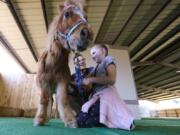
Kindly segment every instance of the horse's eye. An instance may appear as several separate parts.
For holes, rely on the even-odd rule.
[[[87,20],[85,21],[88,21],[87,16],[83,17]]]
[[[69,18],[70,14],[70,12],[65,12],[65,15],[64,13],[65,18]]]

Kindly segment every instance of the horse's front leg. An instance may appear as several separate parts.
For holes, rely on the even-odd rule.
[[[67,83],[60,82],[62,83],[58,83],[56,91],[56,95],[57,107],[59,114],[60,118],[62,119],[65,124],[65,126],[67,126],[71,128],[76,128],[77,126],[75,117],[75,113],[70,106],[69,101],[67,94]]]
[[[47,120],[47,110],[49,102],[49,100],[53,100],[51,98],[50,92],[49,91],[45,91],[41,90],[40,103],[39,107],[36,114],[34,121],[34,126],[44,125]]]

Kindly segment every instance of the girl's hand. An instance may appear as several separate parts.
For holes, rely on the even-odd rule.
[[[84,90],[89,91],[91,91],[92,87],[92,85],[91,78],[87,78],[83,79],[82,85],[83,83]]]
[[[90,77],[88,78],[83,79],[83,85],[87,85],[85,86],[90,85],[92,84],[92,78]]]

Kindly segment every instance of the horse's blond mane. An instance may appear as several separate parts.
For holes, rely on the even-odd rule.
[[[49,47],[47,49],[49,50],[51,45],[52,45],[54,38],[55,35],[57,31],[57,27],[59,19],[59,15],[55,17],[49,26],[48,35],[47,47]]]
[[[69,4],[74,4],[80,7],[81,8],[85,7],[86,5],[87,7],[87,4],[85,0],[66,0],[64,4],[65,6]]]

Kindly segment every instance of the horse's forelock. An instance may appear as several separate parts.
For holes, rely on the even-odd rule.
[[[85,0],[67,0],[64,2],[64,6],[72,5],[76,5],[77,6],[81,9],[83,10],[85,6],[86,8],[87,5]]]

